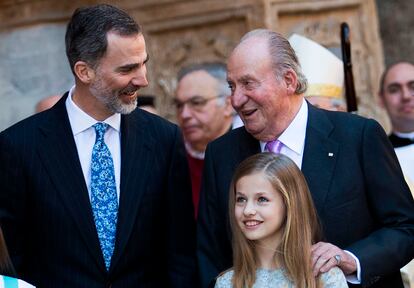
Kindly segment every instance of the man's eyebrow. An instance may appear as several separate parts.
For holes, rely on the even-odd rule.
[[[119,67],[115,70],[117,71],[130,71],[142,65],[139,63],[130,63],[132,64],[127,64]],[[149,55],[147,53],[147,56],[143,62],[143,64],[145,64],[147,63],[149,59]]]
[[[146,64],[149,60],[149,54],[147,54],[147,56],[143,63],[144,64]]]
[[[129,71],[134,69],[138,67],[140,65],[136,63],[131,63],[133,64],[127,64],[123,66],[117,68],[116,70],[119,71]]]
[[[254,78],[249,75],[244,75],[238,80],[243,81],[251,80]]]
[[[244,75],[237,79],[235,80],[238,81],[244,81],[253,79],[253,77],[251,75],[247,74],[248,75]],[[235,81],[229,78],[225,79],[228,81],[226,82],[233,82]]]
[[[392,82],[388,84],[387,87],[387,88],[392,87],[399,87],[402,85],[400,83],[396,82]]]

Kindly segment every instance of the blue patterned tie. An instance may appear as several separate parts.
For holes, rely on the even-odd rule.
[[[118,208],[115,177],[113,161],[110,151],[104,141],[104,135],[108,126],[106,123],[96,123],[94,126],[96,133],[96,140],[92,151],[91,174],[91,203],[99,240],[105,263],[107,270],[109,270],[112,255],[114,250],[115,242],[117,215]]]

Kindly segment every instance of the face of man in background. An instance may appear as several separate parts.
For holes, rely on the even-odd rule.
[[[225,97],[225,95],[219,95],[219,81],[203,70],[198,70],[185,75],[179,82],[177,87],[176,94],[174,101],[176,107],[177,119],[178,123],[182,130],[186,142],[190,144],[191,148],[199,152],[204,152],[208,143],[213,140],[222,135],[230,128],[232,113],[232,109],[228,99],[219,99],[219,97]],[[218,101],[225,101],[225,105],[220,105]]]
[[[414,132],[414,66],[409,63],[398,63],[389,69],[384,79],[382,93],[380,93],[380,99],[384,107],[387,111],[392,123],[393,129],[399,132]]]

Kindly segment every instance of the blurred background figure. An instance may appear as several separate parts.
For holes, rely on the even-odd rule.
[[[141,109],[151,113],[154,114],[158,115],[158,112],[155,105],[155,96],[153,95],[142,95],[138,96],[138,101],[137,106]]]
[[[303,36],[294,33],[288,40],[295,51],[302,69],[302,70],[308,81],[308,88],[305,94],[306,99],[314,106],[328,110],[337,111],[346,111],[346,105],[343,99],[343,87],[344,79],[343,62],[329,50],[317,43]]]
[[[407,62],[396,62],[388,67],[384,72],[381,78],[379,94],[380,104],[384,107],[387,112],[391,122],[392,128],[389,138],[394,148],[408,184],[414,197],[414,67],[413,63]],[[401,269],[405,287],[414,288],[414,261],[412,261]]]
[[[234,112],[229,100],[230,92],[226,78],[226,67],[223,63],[217,62],[207,63],[195,64],[182,68],[179,72],[177,78],[178,83],[175,96],[173,101],[176,111],[177,121],[183,132],[191,176],[194,208],[196,217],[198,212],[199,193],[204,162],[204,156],[207,144],[230,130],[232,126],[233,116]]]
[[[401,166],[404,173],[409,182],[414,183],[414,67],[413,63],[407,62],[398,62],[391,65],[386,69],[381,78],[379,96],[380,102],[387,112],[392,126],[389,138],[394,147]],[[410,187],[413,193],[413,187]]]
[[[50,108],[55,105],[62,96],[63,95],[52,95],[42,99],[36,104],[35,109],[35,113],[38,113],[46,110]]]

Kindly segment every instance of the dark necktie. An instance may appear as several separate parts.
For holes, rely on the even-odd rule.
[[[389,137],[389,139],[391,142],[394,148],[397,148],[407,146],[413,144],[414,144],[414,140],[413,140],[409,138],[403,138],[398,136],[394,134],[391,134]]]

